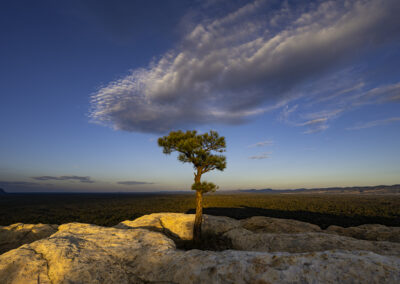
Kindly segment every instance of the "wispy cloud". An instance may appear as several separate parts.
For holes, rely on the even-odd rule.
[[[329,127],[327,124],[328,117],[321,117],[319,118],[318,118],[310,120],[297,124],[296,126],[306,126],[308,129],[303,132],[305,134],[311,134],[321,132],[325,130]]]
[[[250,148],[261,147],[270,146],[274,144],[275,143],[271,140],[268,140],[264,141],[258,142],[254,144],[247,146]]]
[[[392,102],[400,101],[400,93],[399,93],[397,94],[396,94],[388,98],[387,97],[387,101],[394,101]]]
[[[271,110],[270,105],[281,105],[299,95],[299,86],[310,81],[314,82],[329,73],[349,64],[362,52],[370,52],[398,37],[400,33],[400,2],[396,0],[340,1],[325,1],[301,5],[289,4],[283,0],[279,9],[271,10],[268,1],[257,0],[247,4],[228,14],[214,19],[205,18],[196,24],[182,39],[177,47],[165,53],[159,60],[155,60],[145,68],[133,70],[130,74],[99,89],[92,97],[91,118],[96,122],[108,125],[121,130],[159,133],[175,128],[214,123],[225,123],[232,124],[244,122],[248,119]],[[336,97],[347,97],[348,93],[360,89],[362,84],[340,91],[326,100],[331,101]],[[282,114],[283,119],[291,112]],[[312,98],[305,93],[300,96]]]
[[[298,107],[298,105],[293,105],[295,106],[290,107],[287,105],[285,105],[282,110],[279,117],[279,120],[283,122],[289,122],[290,120],[290,115],[294,112],[295,112]]]
[[[29,187],[34,186],[32,187],[40,186],[41,184],[33,182],[15,181],[0,181],[0,186],[4,186],[21,187]]]
[[[249,159],[256,160],[258,160],[270,158],[270,154],[272,153],[267,152],[263,152],[265,153],[262,153],[259,155],[250,156]]]
[[[121,181],[117,182],[117,184],[129,186],[136,185],[140,185],[153,184],[155,183],[150,182],[134,181]]]
[[[299,124],[299,126],[306,126],[319,124],[324,123],[327,121],[327,118],[325,117],[321,118],[319,118],[310,120]]]
[[[305,134],[311,134],[321,132],[329,128],[329,126],[325,124],[320,124],[318,125],[313,127],[303,132]]]
[[[349,128],[346,129],[348,130],[357,130],[374,127],[377,126],[384,125],[400,121],[400,117],[393,117],[391,118],[380,120],[371,121],[366,123],[359,124]]]
[[[59,181],[78,181],[84,183],[94,183],[94,181],[88,176],[76,176],[72,175],[70,176],[41,176],[31,177],[32,179],[42,181],[54,180]]]
[[[328,91],[319,85],[325,84],[329,85],[332,83],[328,80],[324,81],[316,84],[317,88],[321,88],[320,93],[312,94],[312,100],[307,103],[302,104],[298,102],[292,107],[286,106],[282,109],[278,119],[286,124],[297,127],[302,127],[306,128],[303,134],[309,134],[321,132],[328,129],[331,123],[340,116],[346,113],[366,105],[376,105],[386,103],[392,103],[400,100],[400,83],[392,83],[380,85],[372,88],[367,86],[363,83],[359,83],[350,87],[346,81],[341,85],[334,87],[332,91]],[[338,77],[333,77],[332,80],[337,81]],[[317,108],[321,110],[316,111]]]
[[[360,82],[356,84],[349,87],[346,87],[342,89],[340,89],[335,92],[334,92],[331,94],[321,97],[314,102],[317,103],[329,101],[330,101],[337,98],[349,93],[360,90],[365,86],[365,83],[364,82]]]

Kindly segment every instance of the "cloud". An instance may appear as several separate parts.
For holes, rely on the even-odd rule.
[[[305,126],[314,125],[318,124],[318,125],[326,122],[327,120],[327,118],[325,117],[321,118],[319,118],[307,121],[300,124],[298,125],[301,126]]]
[[[264,152],[266,153],[262,153],[259,155],[250,156],[249,159],[256,160],[258,160],[270,158],[270,153],[268,152]]]
[[[357,130],[374,127],[377,126],[384,125],[400,121],[400,117],[393,117],[391,118],[380,120],[371,121],[366,123],[360,124],[357,125],[346,129],[349,130]]]
[[[111,126],[119,130],[158,133],[178,128],[216,123],[232,124],[243,123],[251,118],[283,105],[292,99],[305,95],[295,91],[308,82],[314,83],[328,74],[350,64],[362,54],[370,52],[398,38],[400,34],[400,2],[396,0],[377,0],[363,1],[333,1],[317,2],[301,5],[282,3],[280,8],[272,10],[267,1],[256,1],[249,3],[226,15],[213,19],[205,18],[199,22],[187,33],[176,47],[150,63],[148,67],[136,69],[126,76],[99,89],[91,98],[91,117],[94,122]],[[344,91],[336,96],[341,96],[348,93]]]
[[[310,94],[311,100],[305,103],[303,98],[301,103],[298,101],[292,108],[288,105],[282,108],[278,120],[292,126],[306,128],[303,134],[311,134],[321,132],[327,130],[332,122],[343,114],[358,108],[368,105],[375,105],[387,103],[395,103],[399,101],[400,95],[400,83],[392,83],[384,84],[373,87],[368,86],[362,82],[354,84],[350,81],[338,82],[338,76],[333,76],[315,84],[315,88],[320,91]],[[353,78],[351,73],[345,72],[340,75],[349,78]],[[333,88],[332,84],[336,85]],[[325,85],[328,85],[327,89]]]
[[[140,185],[153,184],[155,183],[149,182],[133,181],[121,181],[117,182],[118,184],[130,186],[133,185]]]
[[[400,93],[395,95],[394,95],[387,99],[389,101],[395,101],[393,102],[397,101],[400,101]]]
[[[3,186],[20,187],[31,187],[40,186],[41,184],[33,182],[15,181],[0,181],[0,185]]]
[[[32,179],[42,181],[52,180],[61,181],[78,181],[84,183],[94,183],[94,181],[88,176],[38,176],[36,177],[31,177]]]
[[[287,106],[286,104],[283,108],[279,117],[279,120],[284,122],[288,122],[289,120],[290,115],[294,112],[295,112],[298,107],[298,105],[295,105],[289,108],[288,104]]]
[[[321,132],[327,129],[329,126],[326,124],[328,119],[327,117],[321,117],[315,119],[309,120],[299,124],[296,125],[299,126],[307,126],[308,128],[307,130],[302,133],[306,134],[311,134]]]
[[[302,118],[306,118],[306,121],[299,122],[295,122],[289,119],[289,114],[297,110],[298,106],[297,104],[295,107],[290,108],[287,106],[283,109],[281,113],[280,118],[285,117],[284,123],[285,122],[290,125],[298,127],[307,127],[303,134],[312,134],[324,131],[329,128],[328,121],[332,119],[342,112],[344,109],[338,109],[324,110],[316,112],[312,112],[304,114],[302,114]]]
[[[274,144],[274,142],[270,140],[268,140],[264,141],[258,142],[254,144],[247,146],[250,148],[259,147],[270,146]]]
[[[359,90],[366,85],[365,84],[364,82],[360,82],[352,86],[343,88],[338,90],[332,94],[319,98],[316,102],[320,102],[329,101],[337,98],[346,94]]]
[[[388,84],[379,86],[371,89],[367,91],[356,94],[350,97],[348,101],[353,99],[355,107],[356,106],[367,104],[371,104],[382,103],[390,101],[395,101],[399,99],[400,95],[400,83],[396,83],[392,84]]]
[[[321,132],[329,128],[329,126],[325,124],[320,124],[318,125],[313,127],[303,132],[305,134],[311,134]]]

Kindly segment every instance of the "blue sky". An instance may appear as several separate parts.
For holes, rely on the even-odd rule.
[[[193,178],[191,165],[177,162],[176,155],[166,156],[157,145],[157,138],[177,129],[216,130],[227,140],[227,169],[223,172],[206,173],[204,179],[218,184],[221,189],[259,188],[291,188],[391,184],[400,183],[400,22],[400,3],[395,0],[321,1],[23,1],[2,1],[0,12],[0,130],[0,186],[8,191],[89,191],[139,191],[184,190],[189,189]]]

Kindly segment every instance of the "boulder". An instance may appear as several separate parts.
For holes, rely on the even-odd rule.
[[[330,234],[320,233],[315,232],[290,234],[258,233],[254,233],[243,228],[238,228],[229,231],[223,235],[229,240],[232,245],[232,249],[238,250],[255,251],[280,252],[300,253],[305,252],[313,252],[340,249],[341,250],[355,251],[360,250],[369,251],[384,255],[400,256],[400,244],[389,242],[383,242],[360,240],[348,237]]]
[[[240,221],[228,217],[222,216],[203,215],[202,229],[202,233],[212,235],[220,235],[233,229],[241,227],[241,225]]]
[[[327,233],[332,233],[336,234],[350,237],[364,240],[381,241],[387,241],[400,243],[400,227],[388,227],[383,225],[377,224],[366,224],[361,226],[344,228],[342,227],[333,225],[328,227],[325,231]]]
[[[173,241],[162,233],[140,228],[125,229],[100,227],[88,224],[71,223],[60,226],[58,231],[50,237],[25,245],[0,255],[0,283],[50,283],[54,284],[63,283],[169,283],[400,283],[400,261],[398,257],[377,254],[369,251],[344,251],[338,250],[304,253],[235,251],[231,250],[220,252],[193,250],[187,251],[177,250]],[[235,228],[225,234],[239,229]]]
[[[126,220],[113,227],[118,228],[128,229],[135,228],[141,228],[164,233],[174,239],[189,240],[193,240],[193,229],[195,214],[169,213],[153,213],[155,214],[146,215],[138,218],[132,221]],[[203,215],[202,230],[203,234],[220,235],[234,228],[240,227],[240,222],[231,218],[222,216]]]
[[[193,232],[194,216],[193,214],[171,213],[153,213],[155,214],[146,215],[138,218],[132,221],[128,220],[122,222],[113,227],[118,228],[129,229],[136,228],[141,228],[163,233],[175,239],[190,240],[193,238]]]
[[[312,224],[295,220],[287,219],[275,218],[260,216],[255,216],[250,218],[241,220],[240,222],[242,227],[253,232],[260,233],[291,233],[314,232],[320,232],[321,230],[319,226]]]
[[[30,243],[37,240],[47,237],[51,235],[57,231],[58,225],[48,224],[27,224],[18,223],[7,226],[0,226],[0,254],[12,249],[16,248],[24,244]]]

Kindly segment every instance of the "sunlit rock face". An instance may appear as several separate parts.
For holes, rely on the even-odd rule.
[[[164,233],[173,238],[178,238],[184,240],[191,240],[193,237],[193,227],[195,216],[194,214],[170,213],[153,213],[155,214],[146,215],[131,221],[127,220],[116,225],[115,228],[122,228],[126,229],[137,228],[143,228]],[[202,232],[206,234],[220,235],[234,228],[240,227],[240,222],[229,217],[219,216],[203,215]]]
[[[171,237],[175,238],[179,238],[183,240],[188,240],[192,239],[193,234],[194,214],[168,213],[153,213],[155,214],[146,215],[136,219],[132,221],[127,220],[116,225],[115,228],[131,229],[132,228],[142,228],[154,231],[161,232]]]
[[[400,263],[398,243],[383,241],[365,241],[319,230],[311,225],[308,230],[287,232],[294,229],[285,226],[291,222],[283,219],[239,221],[224,217],[204,216],[203,232],[208,235],[213,234],[217,237],[223,236],[230,239],[235,250],[215,251],[190,250],[186,251],[177,249],[173,238],[191,238],[194,215],[171,213],[149,214],[133,221],[125,221],[112,228],[102,227],[88,224],[72,223],[61,225],[55,234],[0,255],[0,283],[181,283],[400,283]],[[264,222],[279,222],[283,225],[274,224],[274,229],[261,229],[260,224]]]
[[[58,225],[40,224],[27,224],[18,223],[8,226],[0,226],[0,254],[12,249],[16,248],[24,244],[30,243],[37,240],[47,237],[51,235],[57,231]]]

